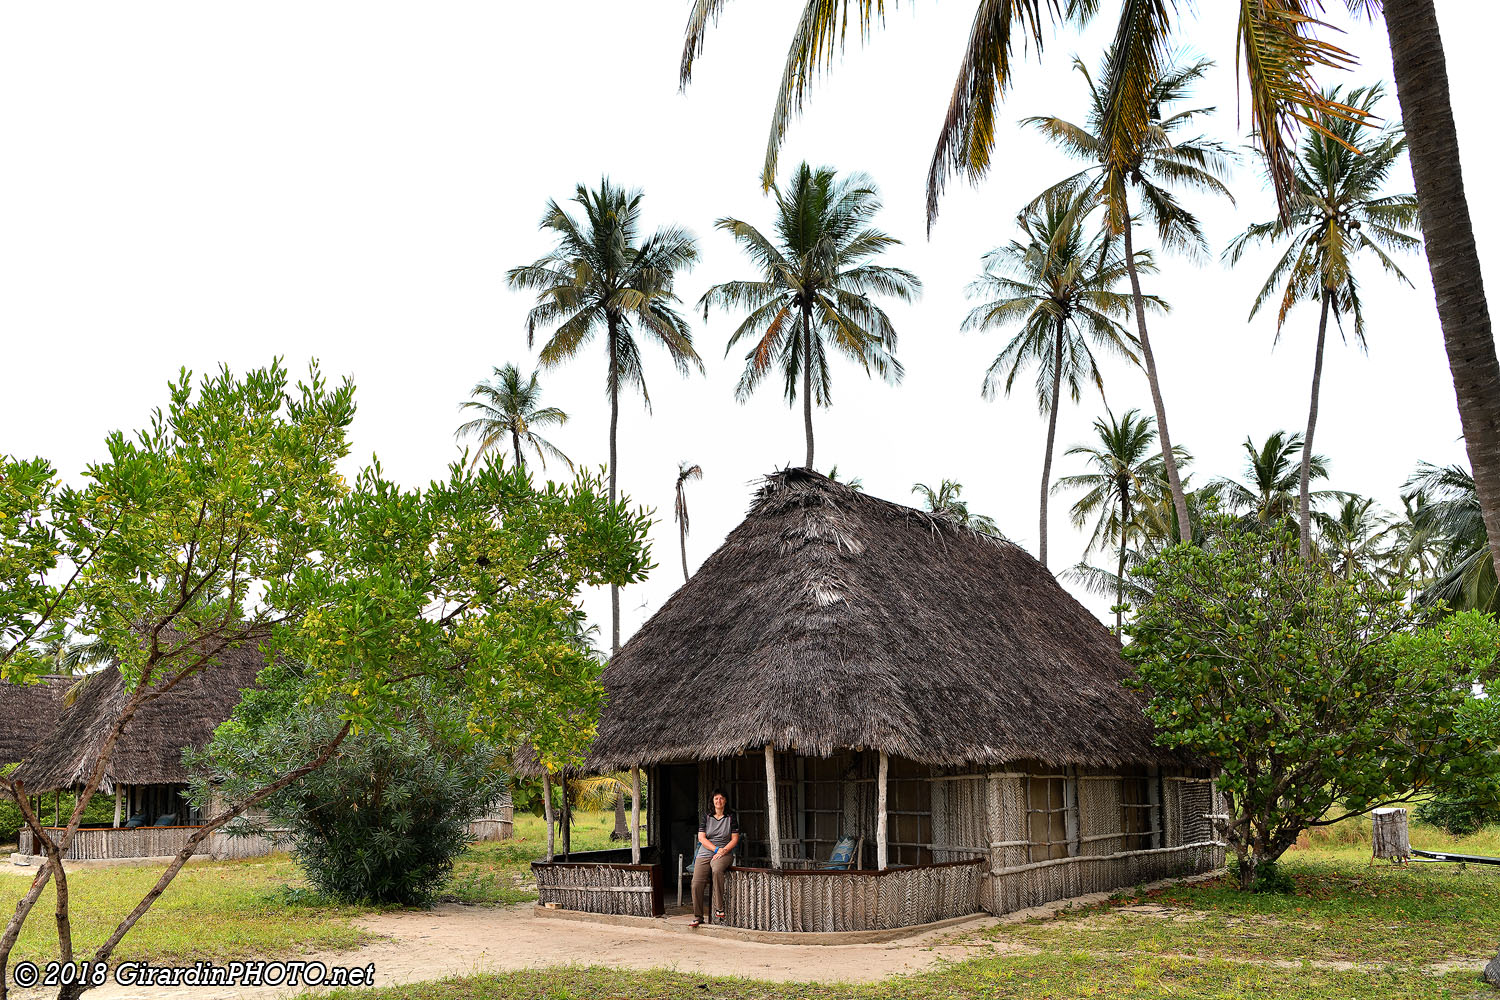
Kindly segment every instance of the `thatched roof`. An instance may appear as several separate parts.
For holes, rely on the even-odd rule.
[[[110,758],[100,791],[111,792],[116,783],[134,785],[182,783],[188,781],[181,754],[187,747],[202,748],[240,701],[243,690],[252,686],[264,663],[264,655],[252,647],[223,653],[217,663],[200,670],[144,705],[126,726]],[[57,725],[36,745],[14,774],[32,792],[74,787],[88,777],[117,714],[127,697],[119,669],[113,664],[87,677],[73,704],[65,709]]]
[[[48,675],[31,684],[0,682],[0,764],[15,763],[23,759],[38,741],[55,727],[61,714],[63,697],[76,678]]]
[[[863,494],[805,469],[789,469],[766,478],[745,521],[629,641],[603,672],[607,700],[586,770],[612,770],[639,764],[716,758],[772,743],[778,748],[825,756],[844,748],[870,748],[937,766],[1036,759],[1048,763],[1102,766],[1182,762],[1154,745],[1142,695],[1122,686],[1130,670],[1112,633],[1060,586],[1046,568],[1013,544],[977,534],[938,517]]]

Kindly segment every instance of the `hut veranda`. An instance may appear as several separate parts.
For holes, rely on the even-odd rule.
[[[585,771],[645,773],[646,830],[636,811],[631,849],[580,853],[535,863],[541,905],[611,914],[661,916],[694,855],[697,824],[713,788],[724,788],[743,837],[726,881],[728,924],[758,931],[870,931],[918,925],[979,912],[999,913],[1072,896],[1217,869],[1225,856],[1212,831],[1215,800],[1209,772],[1154,744],[1141,695],[1122,685],[1130,670],[1113,635],[1022,549],[919,511],[874,498],[805,469],[788,469],[765,479],[743,524],[629,641],[603,672],[607,700]],[[842,839],[854,862],[832,869],[827,860]]]

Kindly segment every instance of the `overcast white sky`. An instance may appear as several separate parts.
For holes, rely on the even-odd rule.
[[[296,2],[238,4],[140,2],[7,5],[0,17],[0,366],[0,452],[47,455],[70,476],[101,454],[107,431],[142,426],[176,368],[253,367],[281,354],[297,372],[311,357],[358,382],[355,460],[378,454],[388,474],[411,486],[439,475],[458,452],[452,437],[468,387],[500,363],[532,367],[522,322],[531,301],[505,289],[504,270],[538,257],[549,245],[535,226],[546,202],[602,175],[644,189],[647,224],[683,223],[701,236],[702,264],[680,284],[689,307],[711,283],[748,274],[745,260],[711,222],[726,213],[766,223],[772,207],[756,184],[768,119],[798,1],[748,0],[730,4],[685,95],[676,86],[686,2]],[[807,160],[871,173],[886,197],[880,225],[907,242],[890,258],[925,280],[921,302],[892,308],[907,380],[893,389],[837,363],[833,409],[816,413],[818,466],[862,477],[869,493],[908,503],[912,483],[959,479],[973,510],[994,516],[1010,537],[1034,547],[1044,425],[1029,394],[987,404],[978,386],[1006,334],[960,334],[965,289],[985,251],[1012,238],[1016,209],[1072,165],[1014,122],[1027,114],[1083,115],[1082,80],[1069,69],[1075,51],[1093,66],[1109,32],[1061,33],[1021,74],[1006,107],[995,168],[979,188],[952,187],[930,241],[923,230],[924,175],[974,3],[903,3],[868,49],[853,45],[793,130],[782,163]],[[731,316],[694,322],[708,377],[678,378],[660,349],[644,349],[654,412],[631,400],[621,410],[620,483],[658,513],[653,577],[623,596],[627,637],[680,583],[670,501],[679,458],[702,463],[705,479],[692,485],[689,560],[695,568],[742,517],[757,477],[803,457],[800,410],[789,410],[772,383],[744,407],[732,398],[741,358],[723,356]],[[1244,321],[1271,259],[1262,253],[1230,270],[1169,259],[1148,287],[1174,307],[1152,327],[1174,436],[1194,453],[1196,478],[1240,473],[1242,439],[1304,426],[1315,313],[1298,310],[1274,352],[1271,320]],[[1370,354],[1336,345],[1328,358],[1316,448],[1330,457],[1334,485],[1393,504],[1416,461],[1462,461],[1459,426],[1424,260],[1405,261],[1414,289],[1365,272]],[[1500,210],[1488,192],[1491,40],[1498,21],[1489,4],[1440,4],[1474,221],[1486,261],[1500,241]],[[577,461],[599,466],[608,452],[601,346],[544,378],[546,399],[574,417],[552,439]],[[1228,142],[1244,141],[1236,109],[1233,4],[1204,0],[1178,36],[1220,64],[1200,96],[1219,109],[1207,130]],[[1215,248],[1274,209],[1255,167],[1235,174],[1236,206],[1193,198]],[[1391,79],[1383,29],[1354,26],[1345,43],[1363,58],[1348,83]],[[1143,374],[1116,362],[1105,375],[1111,407],[1151,409]],[[1077,561],[1085,545],[1057,497],[1051,522],[1054,571]],[[1102,403],[1095,394],[1061,412],[1058,450],[1085,439]],[[587,602],[608,644],[608,598]],[[1058,459],[1055,474],[1079,471],[1074,459]]]

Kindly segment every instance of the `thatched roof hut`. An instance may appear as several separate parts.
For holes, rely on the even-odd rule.
[[[0,764],[16,763],[22,760],[39,740],[56,726],[62,711],[65,694],[77,678],[58,676],[46,676],[31,684],[0,682]]]
[[[108,762],[101,790],[110,793],[115,785],[179,785],[188,781],[182,758],[184,749],[206,746],[215,728],[228,718],[264,665],[264,656],[254,647],[225,652],[216,665],[194,673],[142,707],[126,727]],[[38,742],[14,774],[31,793],[75,788],[90,775],[107,734],[127,696],[120,670],[113,664],[85,678],[74,702],[63,711],[57,725]]]
[[[872,749],[937,767],[1023,760],[1094,767],[1183,763],[1154,744],[1142,697],[1122,684],[1130,670],[1111,632],[1061,587],[1046,568],[1015,545],[970,531],[942,518],[876,498],[804,469],[789,469],[767,477],[743,523],[613,658],[603,676],[608,697],[588,769],[611,770],[666,761],[718,758],[767,745],[822,757],[844,748]]]

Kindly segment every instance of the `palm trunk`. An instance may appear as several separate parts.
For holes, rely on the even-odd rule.
[[[812,380],[811,365],[812,361],[810,315],[810,310],[804,306],[802,313],[803,339],[803,372],[804,418],[806,441],[806,450],[805,467],[809,470],[813,469],[814,455],[814,442],[812,416]]]
[[[1317,337],[1308,418],[1303,444],[1299,480],[1299,554],[1304,564],[1312,559],[1310,492],[1310,478],[1313,453],[1313,438],[1317,419],[1322,371],[1325,349],[1327,324],[1332,300],[1332,292],[1325,288],[1322,295],[1320,320]]]
[[[1123,622],[1124,588],[1123,583],[1126,561],[1127,526],[1130,518],[1130,503],[1127,485],[1121,492],[1121,515],[1119,545],[1117,568],[1115,634],[1118,640],[1123,637]]]
[[[1384,5],[1397,91],[1406,128],[1425,246],[1468,455],[1488,537],[1500,540],[1500,371],[1463,182],[1458,141],[1451,106],[1445,58],[1433,0],[1403,0]],[[1500,545],[1491,544],[1491,558],[1500,574]]]
[[[617,433],[619,413],[619,386],[618,331],[616,318],[611,314],[608,319],[608,344],[609,358],[608,385],[610,401],[609,454],[609,501],[612,506],[617,502]],[[620,648],[620,598],[618,585],[612,583],[610,587],[612,628],[611,635],[611,656],[618,655]],[[567,835],[565,831],[564,851],[567,852]]]
[[[1123,232],[1126,267],[1130,283],[1138,336],[1154,409],[1167,479],[1178,521],[1178,537],[1180,541],[1191,541],[1192,529],[1188,507],[1169,433],[1158,374],[1144,316],[1144,299],[1134,256],[1133,243],[1133,224],[1129,216],[1128,188],[1127,184],[1123,189],[1122,197],[1126,199],[1124,210],[1126,221]]]
[[[689,575],[685,544],[686,528],[686,520],[679,520],[679,532],[682,567],[685,583],[689,580]]]
[[[515,465],[517,469],[524,469],[524,461],[522,455],[520,437],[516,430],[512,428],[512,436]]]
[[[1061,389],[1061,375],[1065,321],[1059,316],[1054,347],[1054,369],[1050,410],[1040,494],[1039,531],[1039,560],[1045,568],[1047,564],[1048,534],[1048,502],[1051,470]]]

